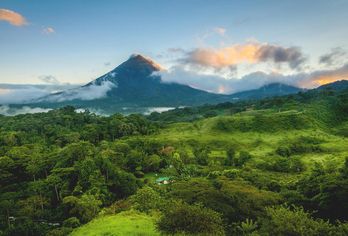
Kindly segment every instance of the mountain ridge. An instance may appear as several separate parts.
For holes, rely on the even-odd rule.
[[[152,60],[139,54],[134,54],[114,69],[90,82],[80,87],[57,93],[46,96],[34,103],[44,107],[59,107],[67,105],[72,105],[78,108],[86,108],[101,109],[110,113],[121,112],[126,108],[133,107],[139,108],[144,107],[167,107],[194,106],[206,104],[215,104],[225,102],[232,102],[236,100],[259,99],[267,97],[287,95],[305,91],[307,90],[293,86],[277,82],[264,85],[257,89],[248,90],[235,93],[229,95],[212,93],[194,88],[187,85],[171,82],[163,82],[160,75],[154,73],[165,69]]]

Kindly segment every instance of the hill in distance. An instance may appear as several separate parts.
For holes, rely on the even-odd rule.
[[[259,99],[267,97],[279,96],[297,93],[304,90],[294,86],[282,84],[283,83],[272,83],[265,85],[257,89],[249,90],[236,93],[230,95],[231,97],[241,99]]]
[[[136,54],[131,56],[128,60],[124,62],[111,71],[89,83],[81,87],[49,95],[40,99],[33,103],[45,107],[59,107],[67,105],[72,105],[81,108],[86,108],[99,109],[110,113],[123,111],[129,108],[160,107],[168,107],[193,106],[207,104],[215,104],[223,102],[230,102],[243,99],[258,99],[266,97],[286,95],[302,91],[302,89],[295,87],[279,83],[275,83],[269,84],[257,89],[235,93],[230,95],[210,93],[202,90],[196,89],[186,85],[175,83],[163,82],[160,76],[155,73],[163,69],[157,63],[141,55]]]
[[[317,90],[321,91],[324,90],[330,90],[341,91],[347,89],[348,89],[348,80],[340,80],[338,81],[337,81],[327,84],[321,86],[316,89]]]

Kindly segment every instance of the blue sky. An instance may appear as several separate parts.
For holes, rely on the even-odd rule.
[[[1,20],[1,10],[0,13],[0,83],[42,83],[44,77],[50,77],[62,83],[85,83],[112,69],[134,53],[140,53],[150,57],[166,67],[177,67],[179,61],[180,67],[220,76],[226,76],[226,68],[234,68],[230,75],[239,78],[256,72],[277,73],[287,76],[301,73],[306,75],[321,71],[340,69],[345,63],[348,46],[348,29],[347,25],[348,13],[348,1],[341,0],[327,1],[316,0],[300,1],[268,1],[264,0],[246,1],[217,0],[213,1],[183,0],[168,1],[162,0],[115,1],[109,0],[98,1],[84,0],[54,1],[34,0],[30,1],[0,0],[0,9],[20,14],[25,20],[23,25],[16,25],[7,18]],[[292,63],[286,60],[279,63],[274,57],[256,61],[245,59],[225,63],[221,66],[196,59],[203,54],[195,49],[210,49],[203,55],[230,52],[236,45],[240,45],[237,50],[240,54],[240,47],[257,44],[257,50],[265,45],[279,48],[287,53],[289,48],[296,48],[306,60],[301,69],[287,67],[284,63]],[[330,63],[318,63],[320,57],[335,50],[339,50],[340,59]]]

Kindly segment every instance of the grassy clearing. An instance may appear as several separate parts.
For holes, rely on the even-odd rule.
[[[99,217],[93,220],[87,224],[75,230],[71,233],[71,236],[101,236],[99,235],[108,236],[152,236],[161,235],[156,231],[154,217],[148,216],[148,215],[133,211],[125,211],[127,212],[122,212],[116,215],[107,216]]]
[[[311,124],[305,127],[298,129],[291,127],[291,118],[284,123],[284,117],[297,115],[301,117],[303,113],[293,111],[277,112],[273,118],[272,122],[276,124],[279,118],[284,126],[283,130],[278,124],[276,131],[265,131],[261,132],[248,128],[244,131],[238,129],[238,124],[245,124],[251,121],[252,117],[248,111],[234,116],[220,116],[201,120],[190,123],[177,123],[168,125],[165,129],[162,129],[160,133],[147,138],[166,143],[168,145],[184,148],[189,155],[193,155],[191,149],[193,141],[209,146],[211,148],[210,157],[217,160],[226,157],[226,147],[232,146],[238,151],[248,151],[254,157],[250,164],[255,164],[261,161],[268,161],[278,147],[282,145],[287,145],[294,142],[301,143],[301,139],[318,140],[318,146],[322,147],[322,152],[304,153],[295,156],[300,157],[306,166],[310,167],[313,162],[332,161],[339,162],[343,162],[345,157],[348,156],[348,138],[343,136],[335,135],[336,132],[330,132],[330,130],[321,128],[319,126]],[[267,114],[266,120],[273,115],[270,110],[259,112],[253,111],[253,115],[261,113],[262,115]],[[222,122],[227,128],[225,129],[215,127]],[[310,122],[305,115],[301,121]]]

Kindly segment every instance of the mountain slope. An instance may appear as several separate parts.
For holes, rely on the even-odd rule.
[[[301,91],[303,91],[304,90],[293,86],[292,86],[279,83],[270,83],[272,84],[265,85],[258,89],[250,90],[236,93],[229,95],[235,99],[237,98],[240,99],[259,99],[267,97],[278,96],[286,95],[291,94],[297,93]]]
[[[148,59],[140,55],[133,55],[126,61],[108,73],[85,85],[77,89],[62,92],[47,96],[40,100],[41,103],[50,103],[69,104],[84,107],[89,106],[96,107],[117,106],[189,106],[207,103],[216,103],[225,101],[230,98],[226,95],[214,94],[204,91],[192,88],[190,86],[174,83],[166,83],[162,82],[160,76],[156,75],[156,72],[161,70],[160,66]],[[97,91],[95,95],[99,93],[105,92],[105,97],[99,96],[98,98],[78,96],[95,90]]]
[[[317,88],[315,89],[317,90],[321,90],[319,91],[326,90],[334,90],[339,91],[343,90],[348,89],[348,80],[339,80],[341,81],[337,81],[327,84],[323,85]]]
[[[121,112],[125,109],[147,107],[166,107],[193,106],[207,104],[215,104],[228,101],[248,99],[258,99],[266,97],[284,95],[298,92],[302,90],[292,86],[277,83],[266,85],[258,89],[236,93],[231,95],[216,94],[193,88],[187,85],[173,83],[163,82],[160,76],[155,73],[163,69],[150,59],[140,55],[134,55],[111,71],[91,82],[81,87],[53,94],[42,98],[35,102],[45,107],[59,107],[67,105],[72,105],[81,108],[85,108],[100,109],[109,113]]]

